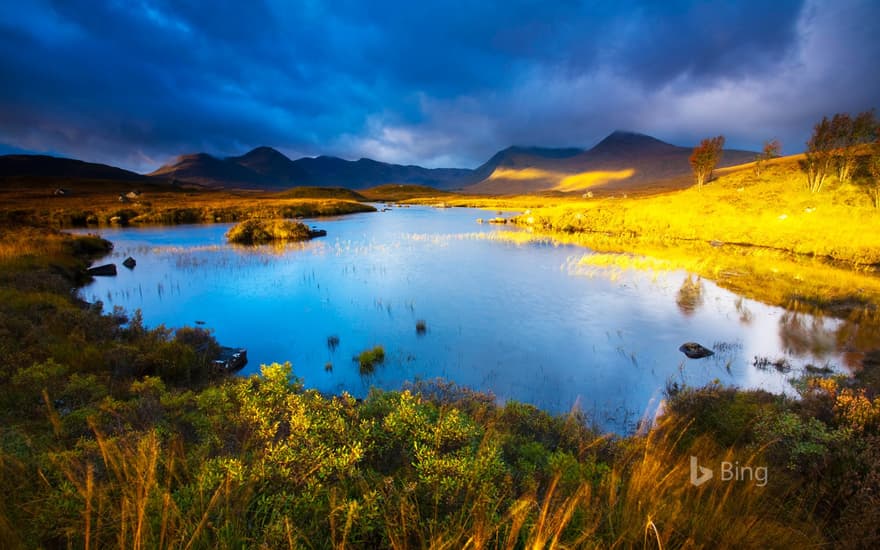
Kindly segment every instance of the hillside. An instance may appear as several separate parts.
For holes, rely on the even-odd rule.
[[[345,187],[351,189],[362,189],[390,183],[401,183],[426,185],[442,189],[458,188],[462,179],[471,174],[471,170],[443,168],[432,169],[386,163],[364,158],[354,161],[328,156],[308,157],[292,160],[276,150],[263,145],[241,156],[220,158],[204,153],[184,155],[161,167],[150,175],[197,183],[216,188],[240,188],[278,190],[296,186],[331,187]]]
[[[666,247],[675,244],[700,242],[713,249],[726,245],[736,247],[739,254],[778,251],[809,258],[819,258],[863,268],[880,266],[880,222],[870,196],[871,186],[863,179],[848,183],[831,176],[821,192],[813,193],[805,188],[806,177],[798,165],[802,154],[770,160],[760,175],[756,175],[751,165],[717,170],[717,178],[702,189],[696,187],[637,198],[604,197],[586,200],[572,200],[541,208],[533,208],[528,216],[522,216],[519,221],[538,230],[557,231],[586,238],[616,236],[616,240],[624,239]]]
[[[466,193],[493,194],[520,194],[550,191],[577,193],[598,187],[624,190],[635,190],[661,182],[665,188],[681,188],[690,184],[691,169],[687,160],[693,148],[676,146],[646,135],[632,132],[615,131],[591,149],[568,155],[562,154],[549,155],[541,150],[522,149],[493,165],[489,163],[480,168],[483,179],[463,189]],[[719,167],[736,165],[752,161],[756,155],[753,151],[725,150]],[[574,150],[554,150],[569,152]]]
[[[272,196],[276,198],[305,199],[334,199],[363,202],[369,199],[360,193],[346,188],[338,187],[315,187],[301,186],[291,188],[273,195]]]
[[[0,181],[43,178],[103,180],[142,182],[149,181],[147,177],[130,171],[102,164],[86,162],[79,160],[43,155],[16,155],[0,155]]]
[[[217,188],[249,188],[254,189],[266,187],[271,182],[270,178],[247,167],[225,159],[221,159],[205,153],[198,153],[178,156],[172,164],[162,166],[157,170],[149,174],[151,176],[177,180]]]
[[[431,187],[415,185],[393,184],[388,184],[366,189],[360,192],[367,200],[376,201],[404,201],[414,199],[441,198],[455,196],[453,192],[439,190]]]

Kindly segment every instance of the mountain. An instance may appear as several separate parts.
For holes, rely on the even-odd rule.
[[[182,155],[147,176],[110,166],[69,159],[37,155],[0,155],[0,178],[8,182],[23,178],[83,179],[165,183],[172,181],[218,188],[281,190],[296,187],[342,187],[358,190],[389,184],[423,185],[442,190],[461,190],[466,193],[509,194],[553,192],[580,193],[599,187],[623,191],[651,186],[665,188],[684,187],[693,183],[688,159],[693,149],[674,145],[640,133],[615,130],[590,150],[571,148],[510,147],[497,153],[477,169],[425,168],[420,166],[391,164],[364,158],[352,161],[330,156],[306,157],[293,160],[271,147],[258,147],[242,155],[222,158],[203,153]],[[754,161],[755,153],[747,151],[725,150],[719,168]]]
[[[241,156],[235,157],[227,157],[225,160],[250,170],[262,177],[257,179],[272,184],[273,182],[285,188],[293,186],[300,182],[308,181],[309,175],[302,167],[275,149],[265,146],[260,146]]]
[[[240,164],[204,153],[198,153],[178,156],[172,164],[165,165],[148,175],[214,187],[251,188],[259,188],[267,186],[270,181],[268,177]]]
[[[531,166],[532,164],[570,158],[583,153],[584,149],[570,148],[551,148],[531,147],[511,146],[495,154],[485,163],[473,171],[468,178],[473,184],[485,180],[498,168],[519,168]]]
[[[0,178],[9,179],[32,178],[77,179],[126,181],[139,182],[148,181],[147,177],[130,171],[102,164],[91,163],[78,160],[44,155],[31,155],[15,154],[0,156]]]
[[[553,191],[566,192],[582,192],[599,186],[624,190],[633,189],[660,182],[670,186],[685,186],[690,184],[691,170],[688,160],[693,148],[676,146],[643,134],[619,130],[613,132],[590,150],[554,150],[568,153],[547,154],[545,150],[529,148],[516,148],[512,154],[501,155],[511,149],[500,152],[494,158],[502,155],[502,162],[489,162],[477,169],[480,179],[462,190],[466,193],[514,194]],[[755,152],[725,149],[719,168],[754,161]]]
[[[150,174],[214,187],[236,188],[285,189],[296,186],[345,187],[351,189],[362,189],[389,183],[416,184],[427,185],[442,189],[457,188],[465,177],[471,174],[471,170],[441,168],[437,169],[391,164],[363,158],[354,162],[331,156],[308,157],[292,160],[276,150],[263,145],[241,156],[219,158],[203,153],[181,156]]]

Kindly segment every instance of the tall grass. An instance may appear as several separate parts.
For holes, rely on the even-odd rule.
[[[236,473],[234,468],[210,473],[187,456],[191,451],[182,439],[162,436],[156,430],[108,438],[95,427],[93,452],[83,455],[56,453],[52,460],[71,487],[67,499],[72,512],[60,527],[62,544],[88,548],[111,546],[130,548],[195,548],[265,544],[272,540],[273,547],[362,548],[378,543],[391,548],[453,548],[712,547],[749,548],[792,547],[818,544],[823,540],[819,523],[810,520],[809,503],[796,493],[800,485],[784,472],[773,471],[766,488],[747,481],[713,480],[697,488],[689,482],[688,457],[695,454],[703,464],[716,465],[722,460],[743,465],[766,464],[761,448],[722,447],[705,435],[685,441],[690,426],[686,418],[671,417],[649,433],[619,442],[606,474],[594,479],[580,479],[564,469],[548,469],[549,477],[533,491],[519,494],[504,482],[501,491],[488,490],[483,466],[456,470],[458,492],[446,493],[444,477],[434,481],[413,476],[407,465],[395,477],[374,479],[366,468],[351,477],[352,486],[343,479],[309,480],[316,510],[312,512],[265,508],[277,491],[260,480],[260,469]],[[488,430],[476,443],[475,457],[491,457],[508,427]],[[0,515],[0,535],[10,548],[17,544],[15,529]],[[303,519],[313,513],[322,514],[314,525]],[[587,448],[604,442],[605,438],[583,441]]]

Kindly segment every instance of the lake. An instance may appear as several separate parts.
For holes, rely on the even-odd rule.
[[[327,236],[306,243],[249,248],[226,245],[224,235],[230,224],[101,229],[99,233],[116,245],[110,259],[119,266],[119,276],[97,278],[80,292],[84,300],[103,302],[107,311],[118,304],[130,313],[140,308],[146,325],[177,327],[205,323],[222,345],[248,348],[249,363],[241,373],[259,372],[259,364],[289,361],[306,386],[325,392],[364,396],[372,386],[396,390],[406,382],[440,377],[474,389],[492,392],[501,402],[513,398],[559,414],[579,406],[603,428],[623,433],[656,407],[668,381],[700,386],[716,379],[726,385],[792,392],[788,379],[805,365],[843,364],[832,345],[791,346],[786,334],[793,330],[832,335],[838,321],[797,315],[744,298],[682,272],[607,272],[584,269],[578,262],[589,250],[515,238],[518,227],[476,224],[476,218],[490,218],[495,214],[477,209],[416,207],[306,221],[327,231]],[[375,345],[384,345],[387,360],[370,375],[361,375],[353,356]],[[688,360],[677,348],[689,340],[717,350],[712,358]],[[754,366],[755,357],[786,358],[794,370],[787,373]],[[120,266],[129,254],[138,261],[133,271]],[[417,320],[425,320],[426,333],[416,333]],[[335,350],[328,346],[328,336],[340,338]]]

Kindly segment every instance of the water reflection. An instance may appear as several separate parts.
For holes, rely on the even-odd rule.
[[[680,311],[687,316],[693,315],[698,308],[703,305],[703,285],[701,279],[688,274],[686,279],[683,282],[679,290],[676,298],[676,302]]]
[[[830,326],[819,318],[802,312],[792,311],[787,311],[779,318],[779,333],[781,342],[785,350],[790,354],[797,356],[802,356],[810,354],[821,360],[826,358],[836,351],[837,333],[840,329],[835,326]]]
[[[118,262],[131,254],[138,262],[134,271],[122,270],[116,278],[99,279],[81,292],[84,298],[141,310],[147,325],[181,326],[203,321],[224,345],[248,347],[250,362],[244,373],[256,372],[260,363],[290,360],[306,385],[324,391],[365,395],[371,386],[399,389],[405,382],[441,377],[475,389],[493,392],[500,399],[518,399],[555,412],[568,412],[576,403],[605,427],[624,431],[657,401],[669,380],[698,386],[717,379],[726,384],[790,393],[787,375],[753,368],[754,357],[791,357],[794,370],[823,360],[838,365],[844,360],[834,347],[844,341],[859,345],[873,334],[860,320],[844,328],[840,322],[769,307],[682,272],[643,272],[616,268],[608,277],[579,265],[583,249],[538,239],[508,226],[478,225],[474,221],[486,213],[467,209],[411,208],[313,222],[328,231],[327,237],[294,246],[247,248],[226,246],[223,236],[229,225],[112,229],[103,234],[116,244],[112,259]],[[377,345],[384,346],[385,360],[368,376],[361,376],[354,356]],[[689,340],[715,349],[714,357],[689,361],[677,349]],[[416,331],[417,321],[425,321],[426,332]]]

